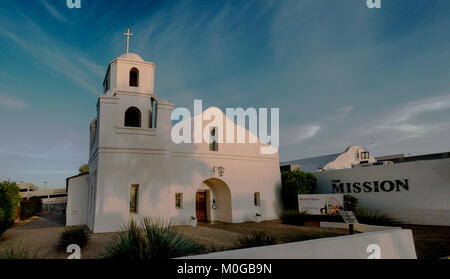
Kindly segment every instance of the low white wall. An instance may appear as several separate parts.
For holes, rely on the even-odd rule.
[[[83,225],[87,224],[88,204],[88,193],[89,179],[89,175],[82,175],[69,179],[68,189],[67,196],[68,194],[66,213],[66,226]]]
[[[390,230],[380,231],[337,237],[311,240],[277,245],[227,251],[195,256],[185,257],[188,259],[365,259],[374,254],[374,251],[368,248],[370,244],[375,244],[379,246],[380,257],[383,259],[417,259],[413,238],[411,230],[391,229]]]
[[[313,173],[317,179],[317,187],[315,193],[320,194],[338,193],[349,194],[358,198],[362,208],[375,209],[408,223],[428,225],[445,225],[450,226],[450,159],[438,159],[412,162],[381,166],[359,167],[350,169],[334,170]]]

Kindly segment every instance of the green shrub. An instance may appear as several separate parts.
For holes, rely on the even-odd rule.
[[[132,219],[127,226],[123,228],[112,244],[106,247],[106,253],[101,257],[108,259],[167,259],[202,253],[206,249],[181,231],[175,229],[170,223],[160,220],[148,219],[144,219],[143,223],[139,226]]]
[[[358,207],[359,202],[357,198],[353,196],[349,195],[344,195],[344,207],[346,211],[355,211]]]
[[[41,212],[43,206],[42,201],[42,199],[38,197],[31,197],[28,199],[36,204],[34,204],[35,206],[35,213],[37,213]]]
[[[36,212],[36,204],[34,201],[30,200],[21,200],[20,203],[20,207],[19,216],[21,220],[23,220],[32,217]]]
[[[84,164],[80,166],[79,169],[79,174],[84,174],[89,173],[89,166],[88,164]]]
[[[236,244],[237,248],[246,248],[264,246],[271,245],[275,245],[277,242],[275,237],[269,233],[265,231],[256,231],[249,234],[241,234],[238,239]]]
[[[371,225],[386,226],[399,226],[403,224],[401,220],[391,217],[386,214],[383,213],[376,210],[371,210],[358,208],[354,213],[359,223]]]
[[[313,192],[316,186],[317,181],[314,175],[300,171],[283,171],[281,174],[282,184],[281,193],[283,204],[285,210],[293,210],[298,209],[298,194],[309,194]]]
[[[0,183],[0,236],[5,231],[13,224],[17,214],[17,210],[19,203],[21,199],[20,193],[20,189],[15,182],[4,181]]]
[[[68,227],[61,233],[58,245],[58,249],[61,251],[65,252],[68,246],[72,244],[77,244],[81,248],[85,246],[91,236],[91,234],[87,226],[71,226],[69,227]]]
[[[303,225],[310,219],[309,215],[305,212],[300,212],[297,210],[286,210],[288,211],[283,211],[280,216],[282,223],[294,225]]]
[[[27,245],[22,242],[17,242],[19,243],[14,243],[0,247],[0,259],[35,259],[39,257],[39,249],[36,249],[36,250],[32,252]]]

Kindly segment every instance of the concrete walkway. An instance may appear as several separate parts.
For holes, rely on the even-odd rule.
[[[51,213],[47,214],[44,214],[40,216],[37,216],[33,217],[33,219],[17,228],[17,230],[25,230],[30,229],[41,228],[58,227],[65,226],[66,218],[65,214],[59,213]]]

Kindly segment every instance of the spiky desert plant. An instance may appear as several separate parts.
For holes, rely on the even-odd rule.
[[[145,219],[142,225],[143,234],[146,241],[145,250],[144,254],[146,258],[159,259],[175,258],[193,254],[198,254],[204,251],[204,247],[193,240],[186,234],[179,230],[175,230],[169,221],[165,221],[161,219]]]
[[[143,235],[141,229],[133,219],[131,219],[126,227],[125,225],[114,239],[112,243],[105,248],[105,253],[101,255],[102,258],[109,259],[142,259],[143,257],[142,252],[144,248],[145,240],[143,239]]]
[[[0,247],[0,259],[35,259],[39,257],[40,255],[40,249],[30,249],[28,245],[22,242],[16,242]]]
[[[122,230],[112,244],[106,248],[106,254],[102,255],[103,258],[112,259],[164,259],[180,257],[189,255],[202,253],[205,250],[203,246],[199,244],[181,231],[175,230],[169,221],[165,221],[161,219],[155,219],[145,218],[139,227],[135,221],[130,221],[128,225]]]

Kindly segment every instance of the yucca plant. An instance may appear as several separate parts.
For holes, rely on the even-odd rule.
[[[156,219],[145,219],[142,225],[145,241],[146,239],[145,251],[144,255],[148,258],[154,258],[159,259],[172,258],[201,253],[204,251],[204,247],[192,239],[181,231],[175,230],[169,222]]]
[[[0,259],[35,259],[39,257],[40,251],[38,248],[33,251],[29,249],[28,245],[22,242],[15,242],[17,243],[13,243],[6,246],[0,247]]]
[[[247,248],[254,247],[271,245],[275,245],[277,242],[275,237],[269,233],[265,231],[256,231],[249,234],[241,234],[238,239],[236,245],[239,248]]]
[[[100,256],[103,258],[112,259],[142,259],[143,257],[142,252],[145,241],[141,232],[141,228],[138,226],[134,220],[131,220],[128,225],[122,228],[118,235],[114,239],[112,244],[106,247],[106,253]]]
[[[187,235],[180,231],[174,229],[170,222],[158,219],[144,219],[140,226],[134,221],[130,221],[128,225],[124,227],[112,244],[106,248],[106,253],[101,257],[109,259],[165,259],[185,256],[189,255],[202,253],[206,248],[193,240]]]

